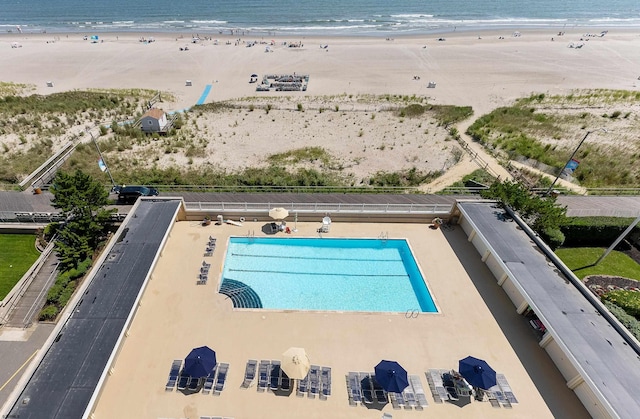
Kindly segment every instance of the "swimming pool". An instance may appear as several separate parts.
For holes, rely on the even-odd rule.
[[[232,297],[235,306],[254,307],[269,309],[294,310],[388,312],[438,312],[407,241],[402,239],[289,238],[261,238],[231,237],[226,254],[220,292]]]

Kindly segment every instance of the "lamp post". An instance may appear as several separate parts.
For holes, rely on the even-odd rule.
[[[596,130],[587,131],[585,135],[574,150],[564,166],[563,166],[558,174],[550,186],[546,191],[544,195],[548,196],[559,179],[559,178],[564,170],[571,162],[581,146],[591,133],[598,131],[607,132],[606,128],[600,128]]]

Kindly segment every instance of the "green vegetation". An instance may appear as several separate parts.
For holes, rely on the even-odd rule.
[[[102,184],[83,172],[79,170],[72,174],[68,174],[62,171],[57,173],[53,183],[55,185],[51,190],[54,196],[51,204],[62,213],[67,221],[58,231],[59,238],[56,242],[56,249],[60,262],[61,271],[65,272],[77,267],[79,262],[91,257],[103,239],[106,232],[106,223],[112,211],[103,209],[108,203],[108,193]]]
[[[632,105],[640,96],[637,92],[600,90],[588,90],[565,96],[548,96],[540,94],[518,100],[513,106],[499,108],[479,118],[468,128],[467,133],[475,140],[493,150],[497,150],[511,159],[523,157],[532,159],[560,170],[579,141],[585,135],[589,126],[593,129],[611,124],[611,120],[617,121],[616,131],[630,130],[634,132],[634,118],[630,118],[631,112],[623,113],[614,106],[625,104]],[[604,142],[591,138],[583,144],[575,157],[581,163],[573,175],[584,187],[636,187],[640,182],[640,166],[638,162],[640,154],[633,152],[635,138],[634,134],[622,134],[630,143],[623,146],[621,142]],[[560,141],[575,138],[571,144]],[[602,108],[606,113],[602,115]]]
[[[0,274],[0,300],[2,300],[33,264],[40,255],[35,246],[35,236],[31,234],[0,234]]]
[[[454,188],[461,188],[465,187],[466,183],[470,181],[479,183],[485,185],[491,185],[497,179],[484,169],[477,169],[469,174],[465,176],[461,180],[454,183],[449,187]]]
[[[320,161],[325,166],[330,166],[334,159],[326,150],[321,147],[307,147],[299,149],[292,150],[282,153],[274,154],[268,157],[268,161],[273,164],[296,164],[304,162],[312,162]]]
[[[640,319],[640,292],[627,290],[614,290],[604,295],[603,299],[608,301],[623,309],[628,314],[637,319]]]
[[[77,268],[73,268],[58,275],[54,284],[49,290],[47,295],[46,306],[40,311],[39,320],[54,320],[59,312],[64,308],[73,294],[77,286],[79,281],[88,271],[92,262],[91,258],[88,258],[78,264]]]
[[[602,246],[607,247],[617,239],[635,219],[622,217],[567,217],[560,227],[566,238],[564,245],[568,247],[582,247],[586,246],[593,247],[597,247]],[[640,226],[636,226],[632,232],[640,233]]]
[[[64,307],[72,296],[80,280],[90,268],[94,253],[105,237],[107,221],[111,212],[103,208],[108,202],[108,193],[102,184],[83,172],[79,170],[72,174],[60,171],[56,175],[52,191],[54,195],[52,202],[53,206],[61,211],[67,220],[64,224],[57,226],[58,239],[56,243],[56,249],[60,262],[60,271],[53,286],[48,292],[46,305],[40,313],[39,320],[53,320]]]
[[[640,340],[640,323],[637,319],[630,315],[626,313],[624,309],[611,302],[604,300],[603,303],[609,310],[632,334],[635,338]]]
[[[472,108],[468,106],[465,107],[449,105],[424,105],[417,103],[414,103],[402,108],[398,112],[399,117],[417,118],[423,116],[425,112],[428,112],[435,118],[439,125],[447,127],[453,124],[468,118],[473,114]]]
[[[471,106],[438,105],[429,105],[429,110],[433,112],[433,115],[440,125],[447,127],[458,122],[465,120],[473,115],[473,110]]]
[[[16,183],[30,173],[52,155],[52,145],[71,141],[74,137],[67,135],[70,129],[79,125],[93,126],[106,120],[129,120],[141,114],[141,104],[150,99],[156,92],[138,89],[129,90],[107,90],[71,91],[43,96],[39,95],[21,96],[14,94],[0,97],[0,136],[12,136],[18,139],[18,146],[11,146],[11,142],[4,145],[3,153],[0,153],[0,182]],[[101,127],[101,133],[106,135],[106,127]],[[1,92],[4,85],[0,85]]]
[[[593,265],[601,255],[605,253],[605,248],[562,248],[555,251],[556,255],[571,269],[578,278],[582,279],[587,276],[592,275],[606,275],[623,277],[640,281],[640,265],[624,253],[616,251],[613,251],[597,265]]]
[[[555,248],[561,245],[564,240],[564,236],[559,229],[565,218],[566,211],[566,207],[560,207],[556,202],[555,198],[547,197],[543,197],[531,193],[527,187],[521,183],[508,181],[496,181],[487,189],[482,191],[481,195],[485,198],[498,200],[503,206],[507,206],[517,212],[523,220],[545,240],[550,247]]]
[[[106,92],[76,91],[56,93],[47,96],[33,95],[25,97],[11,96],[7,96],[0,98],[0,111],[3,115],[12,117],[17,115],[32,114],[41,114],[64,115],[68,117],[75,117],[80,113],[90,111],[101,111],[101,113],[107,110],[122,109],[129,109],[137,107],[137,101],[132,98],[125,98],[119,95]]]
[[[34,87],[29,85],[16,83],[2,82],[0,80],[0,97],[9,96],[17,96],[23,94],[25,91],[34,89]]]
[[[369,185],[373,186],[394,187],[413,187],[418,186],[424,183],[428,183],[442,175],[442,171],[424,172],[418,170],[414,167],[403,171],[393,172],[384,172],[380,171],[373,175],[369,180]]]

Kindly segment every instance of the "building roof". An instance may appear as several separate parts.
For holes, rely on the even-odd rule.
[[[142,118],[146,117],[150,117],[156,119],[160,119],[164,116],[165,112],[162,110],[157,108],[153,108],[149,110],[142,116]]]
[[[120,237],[91,281],[82,298],[74,308],[73,312],[33,374],[12,408],[8,417],[35,418],[77,418],[82,416],[93,394],[148,274],[167,230],[174,219],[180,200],[162,202],[140,201],[134,217],[130,217]]]
[[[640,418],[640,400],[636,395],[637,386],[640,381],[640,356],[626,340],[571,281],[560,272],[516,222],[506,222],[509,218],[504,211],[495,207],[495,203],[485,202],[467,202],[458,204],[458,208],[474,227],[479,235],[483,236],[489,244],[494,257],[505,266],[511,279],[544,324],[548,331],[583,378],[596,394],[600,393],[619,418]]]

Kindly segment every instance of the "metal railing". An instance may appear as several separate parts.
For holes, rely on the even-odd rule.
[[[342,203],[296,203],[268,202],[258,203],[236,202],[185,202],[185,206],[188,211],[253,212],[267,212],[273,208],[280,207],[285,208],[291,212],[306,213],[356,214],[359,213],[382,214],[423,214],[448,213],[453,209],[453,204],[364,204]]]

